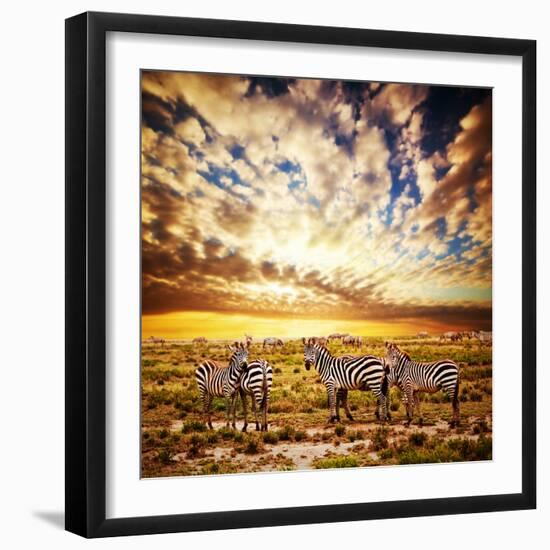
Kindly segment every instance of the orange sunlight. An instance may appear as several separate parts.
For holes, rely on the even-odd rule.
[[[211,339],[240,339],[246,333],[258,338],[271,336],[291,339],[306,336],[325,336],[336,331],[365,336],[403,336],[416,334],[419,330],[431,330],[440,332],[448,327],[404,322],[389,323],[354,320],[307,319],[291,318],[269,318],[256,316],[207,312],[179,312],[164,314],[142,316],[142,339],[152,336],[162,337],[170,339],[191,339],[202,335]]]

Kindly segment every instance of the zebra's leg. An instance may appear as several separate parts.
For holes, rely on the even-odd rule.
[[[412,403],[413,416],[416,412],[416,414],[419,418],[419,424],[420,426],[423,422],[423,418],[421,412],[421,405],[420,401],[419,392],[415,391],[413,393],[413,405]]]
[[[225,397],[226,403],[226,427],[229,428],[230,426],[231,414],[233,402],[233,399],[231,395],[227,394]],[[235,427],[234,424],[233,427]]]
[[[236,429],[236,412],[237,410],[239,393],[237,391],[233,394],[232,401],[232,425],[233,429]]]
[[[267,431],[267,404],[268,402],[267,397],[267,393],[266,391],[262,397],[261,404],[261,411],[262,415],[261,424],[261,431]]]
[[[337,421],[336,406],[336,391],[333,384],[330,383],[326,385],[327,389],[328,399],[329,410],[329,414],[328,423],[332,423]]]
[[[256,431],[260,431],[260,426],[258,420],[258,392],[254,392],[254,393],[251,399],[253,414],[254,412],[255,421]],[[260,402],[261,404],[261,400],[260,398]]]
[[[203,404],[203,411],[204,419],[209,428],[213,429],[211,418],[210,409],[212,398],[208,393],[204,391],[205,392],[201,392],[201,397]]]
[[[406,425],[409,426],[412,420],[413,415],[414,403],[414,393],[411,387],[406,387],[404,391],[404,397],[403,401],[405,405],[407,417]]]
[[[263,431],[268,431],[268,423],[267,418],[269,406],[270,398],[270,390],[269,385],[268,387],[264,394],[263,407],[264,423],[263,427]]]
[[[336,392],[336,400],[335,405],[336,417],[336,421],[340,423],[340,416],[339,411],[340,405],[344,398],[342,393],[346,390],[340,389],[339,388]]]
[[[387,411],[386,398],[382,390],[377,396],[377,403],[376,414],[378,421],[385,422],[387,418]]]
[[[458,379],[452,391],[452,395],[450,395],[452,403],[453,413],[453,419],[451,423],[451,427],[456,427],[460,425],[460,421],[459,392],[459,385]]]
[[[351,413],[351,411],[348,404],[348,390],[343,388],[342,393],[342,402],[346,416],[350,421],[354,421],[354,419]]]
[[[241,388],[240,393],[243,409],[244,422],[242,430],[244,432],[246,432],[248,423],[247,422],[247,410],[246,395],[242,389]]]

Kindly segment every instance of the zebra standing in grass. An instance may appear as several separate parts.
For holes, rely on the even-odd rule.
[[[235,342],[233,346],[227,346],[231,353],[228,367],[223,367],[216,362],[211,360],[206,360],[195,370],[195,375],[209,428],[212,429],[211,414],[210,408],[213,397],[225,397],[227,410],[227,420],[226,424],[229,428],[231,410],[235,394],[239,387],[241,378],[247,368],[248,350],[248,344]],[[233,406],[233,418],[232,425],[235,429],[235,410]]]
[[[242,430],[245,433],[247,429],[247,410],[246,399],[247,395],[251,395],[252,410],[255,417],[256,430],[268,431],[267,416],[268,408],[273,376],[272,366],[266,361],[261,359],[249,362],[246,371],[241,378],[239,391],[243,405],[244,423]],[[261,413],[261,427],[258,421],[258,413]],[[235,395],[234,404],[235,408],[237,404],[237,400]]]
[[[304,359],[306,370],[314,366],[327,390],[330,413],[328,422],[340,421],[337,405],[342,401],[349,419],[351,415],[347,406],[347,390],[356,389],[364,391],[371,390],[377,398],[377,418],[386,419],[388,410],[387,401],[387,385],[385,381],[383,360],[370,355],[335,357],[323,346],[311,339],[307,340],[303,337],[304,351]]]
[[[407,413],[407,426],[411,422],[415,407],[419,408],[419,399],[417,394],[422,392],[433,393],[442,390],[447,393],[452,402],[453,416],[451,427],[458,426],[460,422],[458,393],[459,389],[459,368],[453,361],[446,359],[428,363],[413,361],[408,354],[400,350],[396,344],[385,342],[387,352],[385,370],[388,389],[395,385],[399,387],[403,393],[403,400]]]

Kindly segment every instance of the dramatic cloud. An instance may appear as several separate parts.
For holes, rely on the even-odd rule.
[[[448,326],[482,328],[491,327],[492,230],[491,155],[492,108],[490,91],[433,88],[427,86],[174,73],[144,72],[142,84],[142,253],[144,314],[202,311],[278,318],[333,319],[415,323],[419,326]]]

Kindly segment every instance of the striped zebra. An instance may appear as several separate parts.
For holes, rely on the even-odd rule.
[[[327,390],[330,414],[328,422],[340,421],[338,406],[341,401],[349,419],[351,414],[347,405],[347,390],[356,389],[364,391],[371,390],[377,398],[377,418],[385,420],[387,416],[387,387],[382,359],[369,355],[365,355],[354,357],[349,356],[339,357],[332,356],[328,349],[311,339],[307,340],[303,337],[304,351],[304,361],[306,370],[314,366]]]
[[[400,350],[395,344],[386,342],[386,361],[385,370],[388,389],[395,385],[403,392],[403,400],[407,413],[407,425],[410,425],[415,408],[419,409],[419,404],[418,392],[434,393],[442,389],[448,395],[452,402],[453,416],[451,427],[458,426],[460,421],[458,391],[459,393],[459,368],[453,361],[446,359],[428,363],[413,361],[408,354]]]
[[[231,411],[235,394],[239,388],[241,378],[243,374],[247,369],[248,349],[248,345],[236,341],[233,346],[227,346],[231,352],[231,356],[227,367],[223,367],[216,362],[211,360],[206,360],[195,370],[195,375],[201,399],[203,403],[204,412],[209,428],[212,429],[211,414],[210,409],[213,397],[225,397],[227,410],[227,420],[226,424],[229,428]],[[233,406],[233,418],[232,425],[235,429],[235,409]]]
[[[246,399],[248,395],[251,396],[252,410],[255,417],[256,430],[267,431],[268,429],[267,416],[273,376],[272,366],[267,361],[259,359],[249,362],[246,371],[241,378],[239,392],[243,406],[244,422],[242,431],[246,432],[248,424],[247,419],[247,408]],[[261,427],[258,421],[258,413],[261,413]],[[235,399],[234,407],[236,407],[237,399]]]

